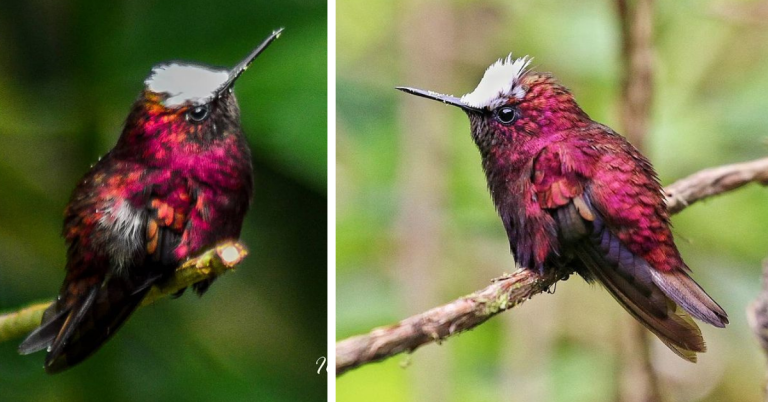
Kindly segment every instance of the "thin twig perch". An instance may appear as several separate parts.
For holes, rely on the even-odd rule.
[[[380,361],[403,352],[412,352],[422,345],[441,341],[457,333],[473,328],[499,313],[509,309],[548,289],[558,281],[567,277],[568,273],[557,273],[541,276],[529,270],[519,269],[511,274],[503,276],[484,289],[444,305],[406,319],[396,324],[374,329],[367,334],[355,336],[336,342],[336,370],[337,376],[351,369],[373,362]],[[673,214],[698,201],[736,189],[752,182],[768,185],[768,157],[758,160],[703,170],[669,186],[664,190],[668,200],[668,210]]]
[[[164,297],[175,293],[196,283],[209,278],[220,275],[232,269],[243,260],[247,253],[246,249],[241,243],[228,241],[208,250],[196,257],[187,261],[179,267],[169,281],[161,286],[152,288],[142,302],[142,306],[146,306]],[[0,342],[18,338],[30,332],[40,324],[43,313],[52,302],[47,302],[36,303],[16,311],[0,315]]]

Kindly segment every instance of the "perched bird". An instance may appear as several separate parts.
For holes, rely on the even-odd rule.
[[[169,278],[180,263],[218,242],[237,239],[252,196],[252,167],[250,150],[241,128],[239,108],[232,89],[235,82],[259,54],[279,36],[282,30],[276,30],[232,70],[175,62],[155,66],[146,80],[144,89],[133,105],[117,144],[88,171],[76,187],[66,208],[63,234],[68,245],[66,276],[58,298],[44,314],[41,326],[31,333],[19,347],[20,353],[26,354],[48,348],[44,369],[49,373],[56,373],[76,365],[91,355],[116,332],[138,306],[151,287]],[[194,285],[195,292],[202,295],[211,284],[211,280]]]
[[[397,87],[402,91],[459,107],[468,114],[473,139],[480,151],[490,193],[507,233],[512,253],[519,266],[542,273],[546,270],[572,268],[588,281],[597,280],[633,316],[683,359],[696,362],[696,353],[707,350],[700,331],[690,316],[718,327],[724,327],[728,322],[727,314],[692,278],[675,245],[661,187],[650,162],[624,138],[608,127],[594,121],[579,107],[571,93],[550,74],[528,70],[530,59],[526,57],[515,59],[510,56],[490,66],[474,91],[459,98],[413,88]]]

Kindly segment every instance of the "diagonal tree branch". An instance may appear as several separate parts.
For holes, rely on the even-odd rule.
[[[247,254],[245,247],[241,243],[228,241],[206,251],[195,258],[188,260],[177,269],[173,277],[166,283],[152,288],[142,302],[142,306],[148,305],[168,295],[174,294],[196,283],[222,274],[231,270],[244,259]],[[46,301],[33,304],[16,311],[10,312],[0,315],[0,342],[18,338],[30,332],[40,324],[44,312],[50,305],[52,301]]]
[[[554,274],[543,276],[525,269],[519,269],[511,274],[495,279],[493,284],[472,294],[426,312],[413,316],[393,325],[374,329],[370,333],[345,339],[336,343],[336,365],[337,375],[362,365],[382,360],[403,352],[411,352],[423,345],[434,342],[439,342],[457,333],[476,327],[497,314],[513,307],[548,289],[560,279],[565,279],[567,273],[562,275]]]
[[[497,279],[488,287],[449,303],[403,320],[395,324],[374,329],[367,334],[355,336],[336,342],[336,370],[337,376],[359,366],[385,359],[403,352],[411,352],[424,345],[434,342],[440,342],[455,334],[474,328],[497,314],[512,308],[549,288],[569,276],[570,272],[558,272],[541,275],[525,269],[519,269],[513,273]],[[753,161],[723,166],[704,170],[676,182],[665,189],[668,202],[668,210],[673,214],[698,201],[736,189],[753,182],[768,186],[768,157]]]
[[[666,188],[665,193],[667,200],[667,207],[670,213],[675,214],[694,203],[726,192],[734,190],[753,182],[768,186],[768,158],[762,158],[752,161],[705,169],[678,181]]]

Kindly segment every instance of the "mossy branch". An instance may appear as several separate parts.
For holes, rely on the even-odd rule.
[[[374,329],[367,334],[351,337],[336,343],[336,374],[340,375],[349,370],[368,363],[379,361],[403,352],[411,352],[423,345],[434,342],[439,342],[457,333],[476,327],[492,317],[515,306],[548,289],[560,279],[564,279],[568,274],[553,274],[541,276],[529,270],[519,269],[512,273],[493,280],[493,284],[483,289],[447,304],[408,318],[396,324]]]
[[[528,269],[519,269],[494,281],[491,285],[472,294],[391,325],[374,329],[367,334],[355,336],[336,342],[336,374],[340,375],[349,370],[373,362],[380,361],[403,352],[411,352],[424,345],[434,342],[440,342],[453,335],[476,327],[495,315],[511,308],[552,287],[556,282],[569,276],[568,272],[551,273],[542,276]],[[768,185],[768,157],[753,161],[707,169],[676,182],[665,189],[668,210],[672,214],[679,212],[698,201],[739,188],[753,182]]]
[[[201,281],[217,276],[234,269],[244,258],[247,254],[245,247],[239,242],[227,241],[202,253],[198,256],[187,261],[178,268],[173,276],[166,283],[152,288],[142,302],[142,306],[149,305],[166,296],[170,295]],[[46,301],[33,304],[15,311],[0,315],[0,342],[19,338],[30,332],[40,325],[43,313],[50,305],[52,301]]]

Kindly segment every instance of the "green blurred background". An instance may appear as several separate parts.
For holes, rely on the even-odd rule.
[[[421,0],[369,1],[337,0],[337,157],[337,339],[342,339],[416,314],[486,286],[491,279],[514,269],[505,233],[489,198],[477,151],[471,140],[466,116],[457,109],[395,91],[394,86],[405,85],[459,95],[473,90],[488,65],[511,52],[534,56],[534,68],[552,72],[575,93],[577,101],[593,118],[619,130],[620,71],[620,28],[614,2],[602,0],[439,1]],[[558,284],[555,295],[543,294],[471,331],[436,345],[351,371],[337,380],[338,401],[623,401],[633,390],[634,379],[622,369],[630,318],[606,292],[577,278]],[[655,2],[655,100],[646,151],[665,185],[707,167],[764,157],[768,151],[768,7],[749,1],[723,0]],[[762,398],[765,375],[764,358],[746,323],[745,308],[760,290],[761,259],[768,257],[768,195],[764,188],[753,186],[695,205],[673,218],[677,242],[697,281],[730,312],[731,324],[725,330],[702,326],[709,348],[696,365],[685,363],[654,339],[651,354],[665,394],[675,401],[756,401]]]
[[[147,1],[36,0],[0,2],[0,312],[56,295],[64,275],[65,249],[60,233],[64,207],[75,184],[93,162],[114,145],[130,106],[154,63],[181,60],[232,67],[277,27],[285,27],[285,33],[252,66],[236,85],[244,129],[254,152],[255,198],[243,228],[243,239],[251,253],[235,272],[222,277],[201,300],[189,293],[177,300],[165,300],[138,311],[114,339],[83,364],[58,376],[47,376],[42,369],[44,354],[17,356],[15,341],[0,344],[0,401],[215,401],[326,401],[326,376],[316,374],[316,358],[326,354],[326,251],[327,4],[322,0],[293,2],[192,0],[183,2]]]

